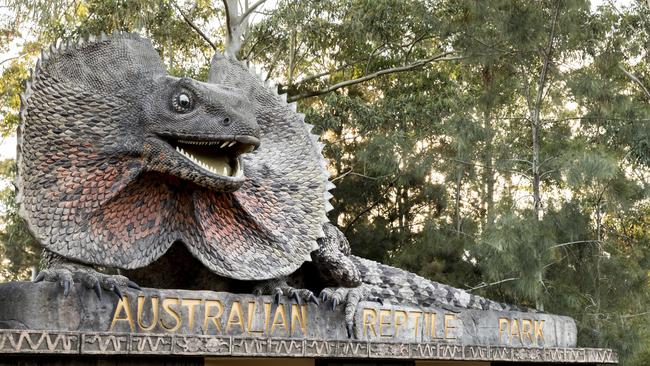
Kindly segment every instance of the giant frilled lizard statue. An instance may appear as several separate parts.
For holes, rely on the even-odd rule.
[[[102,288],[119,294],[126,287],[139,288],[136,282],[151,287],[241,291],[292,297],[296,301],[317,301],[314,291],[334,306],[344,305],[349,335],[356,306],[360,300],[389,301],[393,303],[502,310],[505,306],[382,264],[351,255],[347,239],[326,219],[331,189],[321,146],[300,113],[240,62],[217,55],[213,59],[207,83],[169,76],[150,42],[134,34],[118,33],[53,47],[40,58],[23,95],[19,133],[17,188],[20,212],[33,236],[43,245],[42,270],[36,279],[61,283],[65,296],[76,281],[102,296]]]

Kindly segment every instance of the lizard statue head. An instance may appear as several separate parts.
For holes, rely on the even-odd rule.
[[[39,60],[22,96],[21,121],[18,131],[18,169],[17,180],[19,212],[33,235],[47,249],[69,259],[89,264],[126,269],[142,268],[161,257],[175,243],[181,243],[204,265],[218,275],[241,280],[262,280],[290,274],[308,260],[323,232],[331,185],[321,152],[322,146],[293,106],[238,61],[215,55],[207,83],[168,75],[157,53],[149,41],[131,33],[115,33],[72,43],[53,46]]]
[[[259,146],[259,136],[260,130],[253,113],[254,107],[241,90],[204,83],[188,78],[176,78],[165,75],[155,78],[138,107],[141,114],[141,124],[146,141],[145,152],[148,168],[163,173],[218,191],[232,191],[240,188],[245,179],[243,165],[239,155],[251,152]]]

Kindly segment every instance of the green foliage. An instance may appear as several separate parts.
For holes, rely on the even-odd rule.
[[[402,267],[433,279],[496,299],[572,316],[578,321],[580,345],[618,348],[626,365],[650,364],[650,356],[644,347],[650,339],[649,289],[650,249],[650,107],[650,64],[650,10],[644,0],[625,8],[607,3],[596,8],[583,0],[497,1],[355,0],[277,1],[274,8],[255,15],[238,56],[262,67],[289,97],[300,99],[299,107],[323,138],[336,188],[330,217],[346,233],[356,254]],[[213,50],[183,17],[175,5],[221,49],[225,16],[220,3],[129,0],[54,1],[14,0],[8,4],[16,16],[0,23],[0,47],[4,50],[21,38],[19,57],[4,64],[0,96],[4,135],[16,128],[20,86],[39,49],[58,38],[122,30],[136,30],[151,38],[172,73],[204,77]],[[3,190],[2,277],[24,278],[36,260],[36,248],[16,215],[12,189]],[[390,72],[323,93],[329,86],[412,64],[420,65],[404,72]],[[532,197],[537,194],[542,206],[536,213]],[[531,136],[536,127],[539,139],[536,147]],[[539,179],[540,193],[533,191],[535,177]],[[443,53],[448,61],[429,60]],[[539,126],[532,123],[539,113]]]
[[[8,180],[15,175],[15,165],[13,160],[4,160],[0,162],[0,175],[3,179],[0,182],[4,187],[0,192],[0,207],[2,207],[2,212],[0,215],[0,222],[4,223],[0,233],[0,278],[7,280],[28,280],[31,276],[31,268],[38,265],[41,250],[39,245],[27,230],[21,219],[18,217],[17,208],[15,201],[15,191]]]

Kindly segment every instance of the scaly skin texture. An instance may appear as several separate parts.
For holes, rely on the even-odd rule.
[[[137,35],[120,33],[54,48],[42,57],[22,99],[18,167],[19,211],[33,234],[44,247],[43,270],[36,279],[60,282],[66,295],[72,283],[80,282],[100,296],[103,288],[121,295],[120,288],[137,286],[130,278],[150,287],[250,292],[289,296],[298,301],[318,302],[314,293],[318,293],[335,308],[343,304],[350,336],[355,308],[361,300],[387,301],[398,304],[503,310],[506,306],[425,279],[408,272],[351,255],[348,242],[338,229],[327,222],[331,184],[319,143],[304,121],[304,116],[241,63],[218,55],[213,58],[208,83],[168,76],[151,44]],[[95,270],[99,266],[122,270],[127,276],[102,274]]]
[[[116,35],[60,47],[41,58],[23,99],[18,166],[19,208],[31,231],[47,250],[75,262],[124,269],[140,269],[159,259],[175,243],[182,243],[202,265],[218,276],[244,281],[276,278],[294,273],[317,247],[316,240],[322,236],[322,224],[326,222],[325,195],[327,182],[318,148],[302,121],[279,96],[270,94],[261,106],[242,90],[214,83],[205,83],[167,75],[156,52],[147,40],[131,34]],[[237,143],[228,152],[244,167],[242,176],[216,176],[175,150],[183,142]],[[189,96],[191,108],[178,110],[181,93]],[[284,118],[290,111],[293,118]],[[186,150],[194,145],[184,144]]]

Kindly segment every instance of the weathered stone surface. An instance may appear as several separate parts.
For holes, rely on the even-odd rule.
[[[365,302],[361,303],[355,316],[355,339],[348,339],[343,319],[343,309],[311,304],[296,304],[285,298],[275,305],[271,297],[203,291],[161,290],[128,291],[121,300],[114,293],[105,293],[100,301],[93,291],[77,285],[66,298],[56,284],[14,282],[0,285],[0,353],[53,353],[109,355],[114,354],[147,355],[297,357],[476,360],[513,361],[528,362],[617,363],[617,354],[611,350],[575,348],[576,331],[574,322],[566,317],[544,314],[466,310],[458,312],[433,308],[422,309]]]
[[[618,363],[618,356],[614,351],[607,349],[581,348],[530,348],[451,344],[443,343],[419,343],[344,341],[331,341],[311,339],[295,339],[203,336],[197,335],[177,335],[155,334],[143,335],[124,333],[110,333],[4,330],[0,329],[0,354],[41,354],[45,353],[60,354],[100,355],[217,356],[336,358],[361,359],[366,358],[399,359],[497,361],[528,363],[614,364]]]
[[[0,285],[0,328],[13,329],[102,332],[120,333],[211,336],[231,336],[288,339],[315,339],[333,341],[348,341],[342,306],[333,311],[329,305],[297,304],[285,297],[276,305],[271,297],[204,291],[164,290],[146,289],[142,292],[129,290],[120,301],[114,293],[105,292],[101,301],[94,293],[78,284],[66,298],[55,283],[23,283],[15,282]],[[355,316],[355,340],[385,343],[389,342],[418,343],[439,342],[460,345],[482,345],[516,347],[574,347],[576,343],[576,329],[574,321],[567,317],[546,314],[498,311],[462,310],[458,312],[437,308],[420,308],[361,302]],[[115,344],[112,350],[119,351],[128,346],[124,340],[117,338],[111,341]],[[80,341],[87,347],[95,343],[94,336],[87,336]],[[396,356],[404,351],[396,351]],[[186,347],[181,343],[177,347]]]

